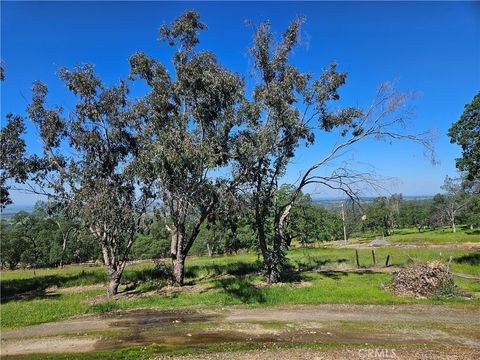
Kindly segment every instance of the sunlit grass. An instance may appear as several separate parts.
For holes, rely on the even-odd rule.
[[[454,234],[449,227],[436,229],[434,230],[424,229],[420,231],[414,228],[395,229],[392,235],[383,237],[385,240],[395,243],[428,243],[437,244],[475,242],[480,242],[480,229],[471,230],[468,228],[459,226]],[[362,234],[362,238],[373,238],[381,236],[381,234],[373,232],[367,232]]]
[[[163,294],[148,293],[169,283],[165,280],[159,281],[153,262],[130,265],[125,271],[123,283],[128,284],[137,292],[145,292],[142,297],[124,298],[92,304],[88,300],[105,292],[104,289],[80,289],[76,292],[51,294],[45,290],[54,287],[64,288],[105,283],[107,276],[103,267],[73,267],[62,269],[37,269],[35,277],[32,270],[5,271],[1,273],[1,285],[3,298],[1,306],[1,328],[8,328],[59,320],[75,315],[91,312],[104,312],[120,309],[151,307],[170,309],[189,307],[219,307],[231,305],[262,306],[293,304],[349,303],[356,304],[407,304],[411,303],[436,304],[480,304],[479,298],[457,297],[446,299],[442,298],[420,299],[396,296],[387,289],[392,274],[380,272],[385,266],[386,257],[390,254],[390,266],[404,266],[410,263],[437,260],[447,264],[452,256],[450,269],[455,272],[480,275],[480,253],[450,248],[401,248],[388,246],[375,249],[376,266],[373,266],[372,249],[358,249],[362,274],[353,272],[357,269],[354,248],[321,248],[293,249],[288,252],[289,263],[284,284],[266,287],[261,260],[256,253],[246,253],[230,256],[192,257],[187,259],[186,272],[186,284],[204,287],[199,291],[187,291]],[[455,278],[462,292],[472,294],[480,292],[479,280]],[[12,295],[28,294],[23,300],[11,299]]]

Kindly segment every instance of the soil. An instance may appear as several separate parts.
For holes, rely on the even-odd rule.
[[[432,360],[444,359],[451,360],[459,360],[478,359],[478,352],[467,349],[458,349],[453,350],[449,349],[434,350],[422,349],[410,350],[406,349],[374,348],[366,346],[364,348],[354,349],[330,350],[332,349],[312,350],[305,349],[279,350],[273,351],[269,349],[230,353],[221,353],[196,355],[178,356],[173,357],[167,356],[159,356],[153,359],[160,360],[174,359],[179,360],[229,360],[233,359],[240,360],[329,360],[362,359],[392,359],[401,360],[405,359]]]
[[[103,315],[89,315],[58,322],[2,331],[1,348],[1,357],[9,355],[87,352],[99,350],[119,349],[124,347],[163,344],[177,349],[187,347],[201,350],[210,344],[247,343],[265,344],[265,350],[241,351],[234,357],[240,359],[323,359],[368,358],[370,350],[393,349],[397,359],[468,359],[480,358],[480,309],[471,306],[377,305],[305,305],[258,308],[231,307],[212,310],[169,311],[153,309],[141,309],[114,312]],[[232,353],[221,351],[209,354],[183,356],[184,359],[232,359]],[[156,358],[169,358],[168,353],[160,354]]]

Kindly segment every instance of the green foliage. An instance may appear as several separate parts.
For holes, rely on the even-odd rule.
[[[0,240],[1,244],[0,248],[1,254],[2,267],[5,266],[9,267],[11,270],[15,269],[22,259],[25,252],[29,245],[26,239],[12,226],[6,223],[7,222],[2,218],[1,225],[1,238]]]
[[[472,196],[466,209],[464,213],[463,222],[472,228],[480,228],[480,194],[476,194],[478,195],[472,195]]]
[[[393,194],[390,198],[384,197],[379,197],[374,199],[372,204],[366,208],[365,214],[366,218],[363,224],[364,229],[380,231],[387,236],[391,235],[394,229],[398,227],[400,211],[400,205],[402,202],[402,195]]]
[[[474,97],[471,103],[465,105],[465,109],[459,120],[452,124],[451,128],[447,131],[452,143],[456,143],[462,147],[462,157],[456,159],[456,165],[459,170],[466,172],[469,180],[480,179],[480,91]]]
[[[405,228],[414,227],[420,232],[423,228],[429,225],[429,214],[431,207],[429,202],[425,201],[402,201],[400,205],[399,214],[399,224],[401,228]]]
[[[141,52],[134,54],[130,59],[132,79],[138,78],[144,80],[149,88],[148,94],[142,99],[147,126],[141,137],[142,144],[141,151],[136,159],[142,178],[152,180],[157,197],[162,200],[162,208],[160,212],[171,233],[171,255],[174,263],[176,280],[179,285],[183,282],[183,264],[204,222],[214,211],[225,183],[223,179],[216,179],[205,175],[227,165],[231,158],[230,149],[233,126],[239,125],[239,119],[236,115],[236,108],[243,95],[243,80],[236,74],[223,67],[212,52],[196,51],[195,47],[199,42],[199,31],[206,28],[195,11],[187,11],[168,26],[161,26],[160,31],[160,40],[178,48],[173,57],[174,72],[171,76],[164,65]]]
[[[341,239],[343,236],[342,219],[336,212],[328,211],[320,206],[313,203],[310,195],[304,194],[300,192],[294,204],[286,221],[286,227],[284,237],[289,247],[293,240],[303,245],[314,243],[320,241],[329,241]],[[291,195],[295,190],[295,187],[291,185],[282,185],[276,194],[277,198],[277,206],[282,208],[289,199]]]
[[[256,30],[250,51],[256,73],[255,84],[251,98],[243,102],[238,113],[248,126],[241,131],[235,144],[235,157],[240,165],[235,174],[251,188],[250,205],[253,211],[254,226],[270,282],[279,281],[279,274],[285,263],[285,251],[289,241],[285,221],[288,217],[290,206],[296,201],[297,191],[293,192],[289,202],[280,205],[276,196],[273,196],[278,189],[278,183],[299,146],[314,143],[314,129],[318,127],[325,131],[330,131],[335,128],[354,128],[353,119],[360,114],[357,110],[349,108],[333,112],[328,109],[329,102],[339,99],[338,89],[345,83],[346,73],[337,71],[337,67],[334,63],[317,79],[313,79],[311,73],[302,73],[290,60],[292,52],[299,42],[299,36],[303,18],[297,18],[287,28],[280,38],[276,39],[268,21],[261,24]]]
[[[138,234],[135,242],[132,248],[130,256],[131,258],[136,260],[164,258],[169,256],[170,252],[170,237],[162,221],[156,221],[148,226],[148,230],[143,234]]]
[[[23,118],[12,114],[6,114],[6,125],[4,125],[0,131],[0,209],[2,209],[7,205],[12,203],[9,192],[10,188],[8,181],[14,181],[18,183],[24,182],[27,178],[27,162],[24,156],[26,148],[26,143],[21,137],[26,130]],[[3,78],[3,66],[1,72]]]
[[[36,267],[50,267],[73,263],[78,263],[97,259],[99,252],[99,245],[87,232],[78,230],[78,224],[58,215],[49,215],[47,203],[38,202],[32,213],[19,212],[7,219],[2,219],[2,235],[0,239],[2,260],[2,265],[14,269],[17,265]],[[69,231],[75,228],[75,232]],[[66,242],[63,250],[64,241]]]
[[[32,180],[38,187],[38,191],[48,196],[63,213],[72,219],[79,219],[102,249],[103,257],[111,278],[109,293],[115,294],[128,257],[128,253],[141,223],[139,219],[144,215],[149,198],[148,187],[143,183],[139,183],[131,159],[138,151],[138,134],[143,125],[142,108],[137,100],[128,99],[129,90],[125,81],[121,80],[118,85],[107,87],[95,73],[92,65],[86,64],[81,66],[75,66],[73,70],[62,68],[59,73],[61,79],[76,98],[75,108],[64,118],[62,107],[46,108],[48,90],[46,85],[38,81],[34,82],[32,100],[27,110],[30,120],[38,127],[42,144],[42,154],[35,159],[36,170],[32,175]]]

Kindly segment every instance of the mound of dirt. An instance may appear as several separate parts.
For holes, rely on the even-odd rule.
[[[392,288],[395,294],[400,295],[406,295],[418,297],[425,297],[435,295],[450,296],[455,294],[457,289],[453,279],[452,273],[439,261],[433,261],[409,266],[398,271],[393,274],[393,279]]]

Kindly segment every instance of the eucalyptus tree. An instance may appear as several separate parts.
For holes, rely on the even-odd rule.
[[[175,285],[183,285],[185,260],[204,222],[213,212],[218,203],[220,189],[227,189],[226,180],[218,176],[218,170],[228,166],[230,162],[230,144],[234,127],[239,124],[236,115],[236,106],[242,98],[243,90],[243,82],[241,78],[221,65],[213,53],[205,51],[197,51],[196,46],[199,42],[199,31],[206,28],[195,11],[187,11],[168,26],[161,26],[160,31],[160,40],[176,48],[173,57],[173,75],[169,74],[166,67],[156,60],[140,52],[135,54],[130,58],[132,78],[142,78],[150,88],[143,100],[143,104],[148,125],[142,139],[141,151],[137,160],[141,169],[143,178],[153,182],[157,199],[161,205],[159,212],[171,236],[171,253]]]
[[[471,198],[465,193],[461,179],[457,179],[446,176],[441,189],[444,190],[444,194],[440,194],[436,199],[437,204],[435,204],[437,213],[444,221],[450,225],[452,232],[456,232],[456,219],[465,212],[470,204]]]
[[[113,295],[117,293],[120,280],[128,259],[128,255],[137,231],[141,225],[150,197],[148,183],[138,183],[132,161],[138,150],[138,133],[142,127],[143,122],[141,107],[128,97],[129,90],[125,81],[109,87],[103,84],[94,72],[93,65],[81,65],[71,70],[63,68],[59,73],[67,88],[74,94],[76,101],[74,109],[65,116],[62,107],[46,108],[47,86],[37,81],[33,85],[33,94],[32,101],[28,108],[28,117],[37,126],[42,144],[42,153],[35,158],[36,170],[31,176],[30,190],[45,195],[50,200],[61,206],[61,211],[70,218],[79,219],[101,246],[102,256],[109,275],[108,295]]]
[[[22,117],[11,114],[6,114],[6,125],[0,131],[0,210],[12,203],[10,192],[11,186],[8,181],[13,181],[18,183],[23,182],[27,179],[27,163],[25,159],[26,143],[21,137],[25,131],[25,125]]]
[[[302,19],[298,18],[286,29],[280,40],[276,40],[267,21],[256,29],[251,50],[257,82],[250,99],[245,101],[239,112],[249,127],[242,131],[237,141],[236,158],[240,164],[238,172],[252,188],[252,204],[255,214],[255,227],[270,283],[279,281],[282,268],[286,260],[285,225],[293,206],[307,184],[317,184],[342,191],[352,198],[358,196],[358,185],[377,185],[369,175],[342,166],[326,176],[319,174],[319,170],[325,168],[356,143],[368,138],[385,139],[408,139],[421,142],[428,150],[432,149],[429,133],[413,134],[404,133],[401,126],[408,117],[408,109],[401,113],[409,98],[408,94],[400,94],[388,83],[380,87],[375,100],[367,110],[351,107],[332,110],[330,103],[339,99],[339,88],[346,82],[347,73],[338,71],[335,62],[316,79],[312,73],[301,72],[290,60],[293,49],[299,42]],[[276,206],[275,191],[298,147],[304,144],[311,145],[315,142],[315,133],[332,133],[339,139],[332,148],[315,149],[316,159],[300,177],[289,197],[281,206]],[[272,226],[268,229],[268,217],[273,217]]]
[[[6,125],[1,127],[0,134],[0,211],[12,202],[10,195],[10,186],[7,181],[22,182],[27,179],[27,166],[24,155],[26,150],[26,143],[21,137],[26,131],[24,122],[22,117],[10,113],[6,115]],[[0,81],[4,81],[5,79],[3,62],[0,62]]]

